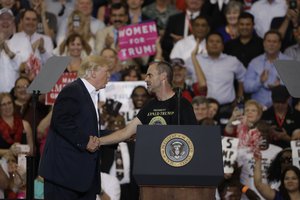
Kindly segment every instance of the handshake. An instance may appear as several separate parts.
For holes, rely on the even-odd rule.
[[[92,153],[96,151],[100,148],[101,143],[101,139],[98,137],[94,136],[90,136],[89,139],[88,143],[86,147],[87,150]]]

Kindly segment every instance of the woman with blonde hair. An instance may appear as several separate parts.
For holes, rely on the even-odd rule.
[[[256,101],[251,99],[251,100],[246,101],[244,108],[238,107],[238,106],[234,109],[232,114],[225,128],[225,132],[224,135],[226,136],[237,137],[240,139],[239,144],[240,147],[248,146],[253,144],[260,136],[259,132],[256,128],[256,124],[260,119],[262,115],[263,109],[262,111],[262,106]]]
[[[60,47],[70,35],[75,33],[80,34],[84,41],[85,41],[89,44],[92,49],[95,45],[95,40],[94,36],[91,31],[90,26],[90,22],[84,14],[79,11],[75,10],[69,16],[67,22],[67,35],[66,35],[63,37],[57,39],[58,48],[54,50],[54,54],[60,55],[59,54]]]

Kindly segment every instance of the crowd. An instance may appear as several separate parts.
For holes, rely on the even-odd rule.
[[[84,58],[90,55],[100,55],[110,62],[110,81],[140,81],[146,79],[148,67],[151,63],[165,61],[170,63],[173,70],[172,85],[192,106],[199,125],[216,125],[221,127],[222,136],[239,138],[239,143],[235,171],[231,174],[225,174],[216,194],[216,199],[227,199],[230,195],[238,199],[300,199],[300,170],[292,164],[291,148],[290,142],[299,139],[300,119],[300,101],[290,96],[274,65],[275,60],[300,60],[300,0],[227,0],[221,1],[207,0],[27,0],[0,0],[0,198],[12,199],[25,198],[26,184],[26,172],[18,162],[20,155],[24,154],[23,145],[28,145],[29,149],[26,154],[35,155],[39,158],[42,153],[52,114],[52,107],[45,104],[45,95],[40,95],[36,105],[36,123],[33,122],[34,107],[31,95],[25,91],[51,56],[70,56],[71,60],[65,71],[77,73]],[[135,137],[115,145],[101,146],[102,154],[102,186],[101,199],[112,199],[133,200],[139,198],[139,190],[132,175]],[[118,29],[126,25],[142,23],[154,20],[158,30],[155,55],[123,60],[119,59]],[[124,128],[127,122],[121,112],[117,101],[107,99],[99,104],[101,108],[101,126],[105,134]],[[144,86],[137,86],[131,93],[132,104],[136,114],[151,97]],[[43,177],[36,176],[35,191],[36,198],[43,199]],[[32,131],[37,128],[37,141],[34,141]]]

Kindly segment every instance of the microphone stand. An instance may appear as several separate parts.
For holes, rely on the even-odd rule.
[[[181,116],[180,115],[181,106],[180,102],[181,98],[182,90],[181,88],[177,88],[177,108],[178,112],[177,117],[177,124],[180,125]]]
[[[32,96],[33,116],[33,151],[32,149],[33,154],[26,157],[27,165],[26,163],[27,168],[27,172],[26,191],[26,199],[29,200],[34,200],[34,190],[35,170],[36,155],[37,135],[37,125],[36,118],[37,106],[38,98],[40,94],[40,91],[38,91],[34,90]]]

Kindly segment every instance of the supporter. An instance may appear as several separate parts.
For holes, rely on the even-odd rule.
[[[298,26],[298,27],[294,29],[293,34],[297,42],[297,44],[292,45],[285,49],[284,54],[288,56],[294,60],[300,61],[300,26]]]
[[[226,6],[224,12],[225,12],[226,24],[216,29],[223,37],[225,45],[229,40],[235,39],[239,36],[238,27],[238,20],[239,16],[242,11],[242,5],[240,2],[233,0],[234,1],[229,1],[229,2]]]
[[[197,54],[207,54],[206,45],[206,39],[205,39],[210,30],[210,28],[208,22],[206,18],[202,16],[199,16],[197,17],[191,21],[192,27],[192,34],[178,41],[174,46],[172,50],[170,55],[170,59],[179,58],[183,59],[185,61],[191,58],[191,54],[193,50],[191,47],[195,47],[198,39],[200,43],[199,45]]]
[[[186,4],[186,11],[181,13],[176,14],[169,17],[166,27],[164,35],[162,38],[161,43],[163,50],[163,55],[164,59],[168,61],[170,53],[175,43],[181,39],[191,34],[191,31],[190,20],[195,18],[200,15],[203,16],[205,15],[203,8],[204,0],[185,0]]]
[[[272,103],[271,96],[271,89],[276,86],[281,84],[281,81],[274,65],[274,61],[278,60],[287,60],[290,58],[280,52],[281,42],[281,36],[278,31],[272,30],[266,33],[264,37],[263,44],[265,53],[255,58],[250,62],[245,76],[244,83],[244,88],[246,93],[251,93],[251,98],[254,99],[264,106],[266,107],[270,107]]]
[[[50,37],[55,44],[57,29],[57,19],[55,15],[55,14],[52,13],[47,11],[46,5],[44,1],[45,0],[29,0],[30,6],[31,9],[35,10],[35,11],[37,14],[37,29],[36,31],[37,33],[46,35]],[[21,22],[23,21],[18,21],[17,19],[18,30],[21,31],[22,31],[23,28]],[[25,11],[21,11],[19,15],[23,15],[21,13]]]
[[[294,34],[294,29],[295,29],[300,25],[299,22],[300,0],[286,0],[287,5],[288,9],[284,10],[287,12],[282,15],[277,17],[272,20],[271,27],[273,29],[277,29],[280,33],[283,39],[282,46],[282,50],[285,50],[287,47],[292,45],[296,43],[297,39]],[[294,7],[289,6],[293,3]]]
[[[121,81],[121,79],[122,73],[121,75],[122,66],[120,62],[119,61],[117,53],[114,49],[110,48],[105,48],[101,51],[100,55],[109,61],[110,65],[110,81]]]
[[[149,5],[148,6],[144,6],[142,10],[143,14],[149,18],[150,19],[155,20],[159,31],[159,35],[162,36],[163,36],[166,26],[168,18],[173,15],[178,13],[179,12],[174,5],[172,5],[170,1],[162,0],[156,0],[156,1]]]
[[[76,0],[75,2],[75,6],[74,10],[76,10],[82,13],[86,18],[90,25],[90,30],[93,35],[95,35],[97,31],[103,29],[105,26],[105,24],[97,19],[91,16],[93,4],[93,1],[91,0]],[[64,38],[67,34],[68,20],[66,19],[64,19],[59,27],[56,40],[58,44],[61,39],[59,38]]]
[[[259,37],[264,38],[265,32],[269,31],[272,19],[276,17],[284,16],[286,12],[287,8],[285,1],[281,0],[259,0],[254,3],[249,11],[254,17],[255,15],[255,29]]]
[[[206,80],[207,88],[207,97],[212,97],[216,99],[220,104],[220,112],[223,114],[232,112],[232,103],[237,99],[243,97],[243,84],[244,75],[246,71],[245,68],[239,60],[235,57],[227,55],[222,53],[224,46],[223,42],[222,37],[219,33],[210,33],[207,37],[206,42],[206,46],[208,55],[199,54],[197,57],[198,63],[200,64]],[[187,65],[189,73],[191,74],[193,82],[197,81],[196,74],[192,66],[191,61],[187,61],[186,65]],[[237,79],[239,83],[238,87],[237,94],[235,94],[234,83],[233,85],[234,79]]]
[[[19,114],[22,118],[23,119],[29,122],[32,129],[34,128],[33,123],[33,116],[34,112],[33,107],[33,103],[31,97],[31,96],[26,90],[30,83],[29,79],[25,77],[20,77],[15,81],[15,86],[13,90],[14,97],[15,97],[14,101],[15,105],[15,113]],[[41,95],[36,103],[36,126],[40,121],[40,120],[44,118],[47,114],[49,109],[49,106],[47,106],[43,103],[45,102],[44,95]]]
[[[272,89],[272,101],[273,105],[267,110],[262,114],[262,119],[266,121],[273,126],[273,129],[271,141],[272,143],[285,148],[290,146],[290,142],[293,131],[300,127],[300,121],[299,123],[300,116],[299,112],[293,110],[289,105],[290,95],[285,87],[281,85]]]
[[[21,63],[21,62],[25,61],[26,57],[22,57],[20,52],[16,50],[17,47],[13,45],[11,41],[11,37],[13,36],[15,29],[14,17],[12,11],[6,8],[2,8],[0,11],[0,73],[0,92],[8,92],[13,88],[14,82],[18,77],[19,75],[19,67]]]
[[[254,184],[254,176],[253,169],[255,164],[254,162],[254,158],[257,152],[261,152],[263,162],[260,167],[263,174],[263,182],[267,182],[266,176],[267,170],[275,156],[283,149],[275,145],[269,143],[269,138],[270,126],[265,122],[262,121],[257,124],[257,128],[259,137],[251,144],[246,147],[238,149],[238,154],[237,158],[238,166],[242,166],[242,170],[240,180],[242,184],[247,186],[261,196],[261,195],[258,191],[262,192],[256,188]],[[241,198],[244,200],[245,198]]]
[[[18,8],[16,0],[0,0],[0,8],[3,9],[1,8],[6,8],[11,10],[14,16],[18,16],[17,15],[19,11],[19,6]]]
[[[224,136],[236,137],[240,139],[239,144],[239,146],[247,146],[251,143],[255,142],[255,141],[259,136],[257,131],[253,131],[256,127],[257,122],[260,120],[262,113],[262,108],[260,104],[254,100],[250,100],[246,101],[245,106],[243,110],[239,107],[235,107],[229,120],[225,128]]]
[[[15,46],[16,51],[20,52],[21,56],[25,58],[26,62],[23,62],[20,67],[20,72],[25,72],[27,77],[31,80],[38,74],[41,68],[52,55],[53,49],[53,44],[51,39],[49,36],[37,33],[37,22],[38,16],[36,12],[32,9],[28,9],[22,12],[21,19],[22,26],[23,31],[21,32],[15,33],[11,39],[12,45]]]
[[[207,98],[209,106],[208,113],[208,118],[216,120],[218,120],[219,107],[220,105],[218,101],[216,99],[212,98]]]
[[[16,143],[28,144],[30,148],[30,153],[31,155],[33,149],[33,145],[32,130],[29,123],[21,118],[18,114],[14,114],[14,105],[13,100],[9,93],[0,93],[0,105],[1,103],[0,112],[0,157],[2,156],[9,151],[9,148]],[[15,145],[14,148],[18,148]]]
[[[150,96],[147,90],[144,86],[136,86],[133,90],[131,96],[132,102],[134,106],[134,109],[141,109],[145,104],[146,103],[149,101],[150,97]]]
[[[285,148],[277,154],[273,161],[271,162],[270,166],[267,171],[267,178],[268,182],[271,186],[271,187],[275,189],[279,189],[280,183],[281,185],[280,178],[282,173],[288,166],[292,166],[292,150],[289,148]]]
[[[73,64],[71,63],[71,66],[74,65],[75,69],[69,68],[68,69],[68,71],[72,72],[73,71],[78,71],[78,69],[80,65],[82,57],[83,57],[86,55],[90,55],[92,50],[89,44],[84,39],[80,34],[74,33],[72,34],[70,34],[63,44],[62,42],[62,44],[59,47],[59,55],[66,55],[71,56]]]
[[[4,176],[6,176],[6,181],[7,186],[5,191],[5,195],[2,199],[25,199],[26,195],[26,172],[24,167],[18,165],[16,156],[12,151],[8,151],[0,160],[0,170],[1,170],[5,173]]]
[[[262,167],[263,163],[263,158],[259,152],[255,157],[254,178],[254,182],[257,189],[260,192],[261,196],[267,199],[273,199],[284,200],[288,199],[295,200],[300,199],[300,187],[299,183],[300,177],[300,171],[297,167],[293,166],[290,166],[286,168],[285,169],[281,174],[280,178],[281,184],[279,188],[279,190],[272,189],[269,185],[264,182],[263,181]]]
[[[250,61],[254,58],[260,55],[264,52],[263,47],[263,43],[262,39],[257,36],[254,30],[254,16],[251,14],[246,12],[242,12],[239,17],[237,26],[238,30],[238,38],[231,40],[226,43],[225,44],[224,53],[234,56],[236,56],[243,64],[246,68],[247,68]]]
[[[122,75],[122,76],[121,80],[124,81],[137,81],[142,80],[141,73],[139,67],[138,67],[135,65],[129,65],[128,67],[121,71]]]
[[[194,97],[191,103],[193,107],[194,112],[197,120],[198,124],[201,124],[203,120],[207,118],[208,116],[208,110],[209,108],[208,101],[205,97],[197,96],[195,97]]]
[[[110,16],[111,10],[111,6],[112,4],[121,3],[126,3],[126,1],[124,0],[108,0],[105,4],[99,7],[97,13],[97,19],[104,22],[106,25],[110,25],[111,23]]]
[[[127,2],[129,15],[129,19],[128,23],[131,24],[136,24],[141,23],[147,20],[149,20],[149,18],[142,13],[142,5],[144,1],[145,0],[126,0]]]
[[[240,181],[241,168],[235,167],[233,174],[231,174],[229,178],[224,178],[218,186],[216,196],[216,200],[230,200],[234,199],[239,200],[241,199],[243,194],[250,200],[260,200],[259,196],[252,190],[247,186],[242,184]]]
[[[91,31],[89,21],[87,17],[82,13],[79,11],[75,10],[68,16],[67,21],[67,35],[63,36],[57,40],[58,47],[55,49],[54,53],[59,54],[61,53],[59,52],[62,44],[63,46],[64,44],[65,43],[67,38],[72,34],[76,33],[80,35],[81,35],[82,39],[89,45],[92,51],[94,50],[95,43],[95,39]],[[89,54],[85,54],[85,56],[87,55]]]
[[[98,31],[96,34],[96,44],[95,48],[97,55],[98,53],[99,55],[103,48],[110,47],[108,48],[116,49],[116,48],[118,44],[118,29],[123,26],[127,24],[128,20],[128,9],[126,4],[116,3],[118,4],[112,4],[111,11],[110,19],[112,25],[111,25],[103,29]]]

